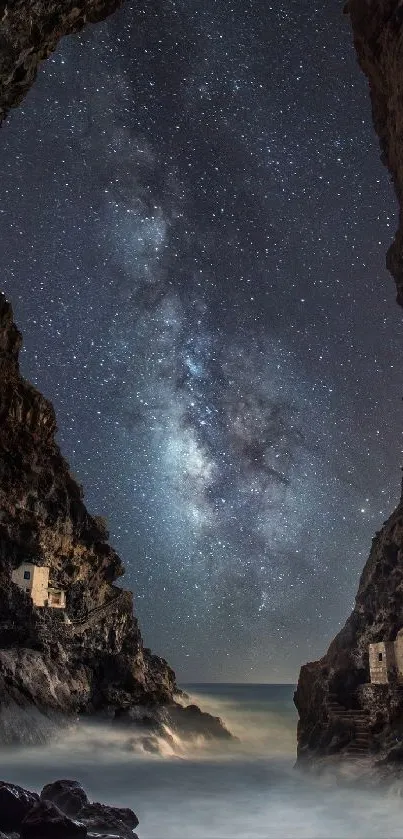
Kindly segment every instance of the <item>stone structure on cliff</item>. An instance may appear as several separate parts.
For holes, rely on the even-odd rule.
[[[38,608],[48,608],[65,609],[66,605],[66,595],[64,590],[50,585],[49,578],[49,567],[37,565],[31,562],[24,562],[11,572],[11,582],[19,587],[23,591],[31,597],[34,606]]]
[[[298,710],[298,762],[312,766],[331,755],[367,754],[379,763],[403,764],[403,690],[396,671],[396,650],[399,650],[403,622],[403,496],[397,507],[373,540],[370,556],[363,571],[353,612],[321,660],[302,667],[294,700]],[[399,204],[399,226],[393,245],[388,252],[387,263],[397,285],[397,299],[403,305],[403,6],[401,0],[349,0],[344,11],[350,15],[358,60],[369,82],[374,124],[380,141],[382,161],[389,168]],[[378,653],[378,664],[387,664],[378,671],[381,677],[370,680],[370,651]],[[379,662],[379,653],[386,654],[387,662]]]
[[[30,739],[34,737],[31,712],[36,709],[37,733],[41,737],[43,721],[63,715],[98,713],[121,720],[139,719],[155,728],[164,722],[191,733],[192,728],[207,735],[229,736],[218,720],[192,706],[184,707],[174,701],[178,692],[174,673],[165,661],[144,648],[137,620],[134,615],[132,594],[116,585],[124,571],[121,560],[110,545],[103,521],[90,515],[84,505],[82,490],[75,480],[55,441],[56,423],[53,407],[36,389],[21,377],[18,360],[21,336],[13,321],[12,310],[4,296],[0,294],[0,741],[24,739],[25,733],[21,720],[29,717]],[[46,568],[54,589],[65,592],[69,626],[64,622],[59,610],[37,607],[26,588],[11,582],[18,569]]]
[[[396,639],[393,641],[373,643],[369,645],[369,660],[370,680],[372,684],[387,684],[395,682],[400,682],[403,686],[403,628],[398,633]]]

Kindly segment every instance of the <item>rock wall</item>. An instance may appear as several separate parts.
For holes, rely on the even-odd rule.
[[[370,685],[369,658],[369,644],[395,641],[398,632],[403,626],[403,505],[400,504],[373,541],[371,552],[361,577],[354,610],[344,627],[331,644],[328,651],[320,661],[307,664],[302,667],[295,696],[295,701],[300,717],[298,728],[298,758],[300,762],[314,762],[325,756],[338,753],[347,756],[357,751],[384,760],[396,745],[396,738],[403,737],[403,690],[397,680],[388,685]],[[357,742],[361,741],[360,721],[364,721],[368,736],[365,748],[357,749]]]
[[[365,755],[380,766],[403,763],[403,685],[397,679],[386,685],[371,685],[369,670],[369,643],[392,642],[403,625],[403,505],[402,501],[374,539],[370,555],[361,578],[353,612],[323,658],[302,667],[295,696],[295,702],[299,713],[298,736],[298,762],[314,766],[332,755],[350,756]],[[350,15],[358,61],[369,81],[374,125],[379,137],[382,160],[389,169],[399,203],[399,225],[395,239],[387,255],[387,263],[396,283],[398,304],[403,305],[403,5],[400,0],[349,0],[344,11]]]
[[[387,265],[396,282],[398,303],[403,306],[403,116],[403,5],[401,0],[349,0],[344,11],[350,15],[356,51],[360,65],[368,79],[372,106],[373,121],[380,143],[382,160],[389,169],[398,200],[399,208],[399,224],[395,239],[387,255]]]
[[[11,108],[18,105],[34,81],[40,62],[48,57],[53,52],[62,36],[80,30],[85,24],[102,20],[117,9],[123,0],[34,0],[0,0],[0,122]]]
[[[221,721],[190,704],[176,686],[175,674],[165,661],[144,647],[137,620],[133,612],[133,595],[115,584],[124,572],[120,558],[109,544],[104,519],[91,517],[84,504],[82,490],[74,478],[55,441],[56,423],[53,407],[20,373],[18,359],[22,338],[13,321],[12,310],[4,295],[0,294],[0,743],[42,741],[52,734],[55,726],[83,714],[99,715],[126,725],[140,725],[146,747],[155,748],[159,737],[169,737],[170,727],[186,738],[197,736],[231,738]],[[29,594],[12,582],[12,571],[24,561],[49,568],[50,584],[66,591],[66,610],[35,607]]]
[[[114,585],[124,570],[118,556],[108,543],[104,523],[89,514],[83,502],[82,493],[55,441],[56,421],[52,405],[20,375],[18,358],[22,338],[13,321],[12,311],[4,296],[0,294],[0,708],[36,706],[38,710],[68,713],[103,711],[117,715],[135,705],[170,703],[176,690],[174,673],[163,660],[144,649],[137,621],[133,614],[132,594]],[[69,624],[64,623],[64,613],[57,610],[34,608],[31,597],[11,582],[11,572],[24,560],[49,567],[51,582],[66,590]]]

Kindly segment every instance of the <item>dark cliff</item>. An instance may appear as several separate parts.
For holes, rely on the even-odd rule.
[[[349,756],[361,754],[383,759],[395,753],[396,745],[403,740],[403,691],[398,679],[391,679],[390,684],[370,684],[369,644],[381,642],[394,642],[403,625],[403,504],[399,506],[374,539],[369,557],[361,577],[354,610],[341,631],[333,641],[324,657],[319,661],[304,665],[301,670],[295,700],[300,717],[298,728],[298,757],[300,762],[314,762],[319,758],[334,754]]]
[[[55,441],[56,422],[53,407],[36,389],[22,378],[18,363],[21,335],[14,324],[11,307],[0,294],[0,739],[26,738],[26,731],[20,722],[23,717],[30,719],[35,708],[42,721],[50,716],[100,713],[121,720],[144,718],[167,721],[188,732],[193,726],[207,734],[226,734],[217,721],[192,706],[184,709],[173,701],[177,691],[174,674],[165,661],[144,648],[137,621],[133,614],[133,595],[115,585],[124,570],[117,554],[110,546],[103,521],[90,516],[83,502],[82,493]],[[30,594],[11,581],[12,572],[24,562],[49,567],[51,585],[66,592],[66,610],[34,606]]]
[[[382,160],[389,169],[399,204],[399,224],[394,242],[388,252],[387,265],[396,282],[398,302],[403,306],[403,102],[402,98],[403,84],[403,7],[401,0],[349,0],[344,11],[350,15],[356,51],[360,65],[368,79],[372,106],[373,121],[380,143]]]
[[[384,766],[403,764],[403,677],[395,673],[388,684],[370,684],[369,644],[394,641],[403,624],[403,505],[402,501],[374,539],[369,558],[362,573],[353,613],[322,659],[302,667],[295,698],[299,714],[298,735],[298,762],[314,765],[332,755],[369,757]],[[344,11],[350,15],[358,61],[369,81],[374,126],[379,136],[382,160],[389,169],[399,204],[399,224],[395,239],[387,255],[387,265],[396,283],[398,304],[403,305],[403,5],[401,0],[349,0]]]
[[[34,81],[40,62],[48,57],[56,47],[60,38],[64,35],[79,31],[85,24],[102,20],[117,9],[123,0],[34,0],[0,0],[0,122],[11,108],[18,105]]]

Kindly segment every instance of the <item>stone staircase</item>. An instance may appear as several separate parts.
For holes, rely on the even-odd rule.
[[[96,621],[97,621],[104,615],[108,613],[123,596],[126,592],[123,590],[117,589],[113,597],[105,603],[93,608],[84,618],[77,620],[71,620],[70,627],[72,631],[76,634],[83,632]]]
[[[337,701],[337,697],[333,694],[329,694],[328,707],[330,718],[336,719],[342,723],[346,728],[350,728],[353,734],[353,738],[343,753],[351,757],[359,757],[368,756],[372,740],[369,728],[370,715],[366,711],[359,709],[346,709]]]

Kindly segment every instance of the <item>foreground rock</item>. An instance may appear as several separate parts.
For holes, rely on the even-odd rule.
[[[113,807],[97,803],[91,803],[79,782],[68,780],[60,780],[45,786],[40,795],[28,791],[5,782],[0,782],[0,807],[1,829],[7,837],[20,837],[20,839],[84,839],[101,835],[106,839],[110,837],[116,839],[137,839],[134,831],[138,824],[138,819],[131,809]]]
[[[174,726],[179,727],[182,716],[186,730],[192,715],[196,732],[219,733],[220,723],[208,715],[190,713],[175,701],[178,694],[174,673],[165,660],[144,647],[138,623],[133,611],[133,595],[115,585],[124,572],[120,558],[109,544],[104,521],[89,514],[84,504],[82,490],[74,478],[55,441],[56,423],[52,406],[36,389],[22,378],[18,364],[21,336],[13,322],[12,309],[0,294],[0,744],[32,743],[45,741],[57,727],[82,715],[129,722],[164,736],[170,714],[175,716]],[[51,608],[46,600],[38,607],[28,582],[18,584],[12,581],[13,573],[29,567],[28,575],[46,572],[49,576],[49,596],[65,596],[66,608]]]
[[[36,793],[32,793],[16,785],[0,782],[0,830],[7,832],[11,832],[15,830],[19,830],[24,819],[39,801],[39,797]]]

